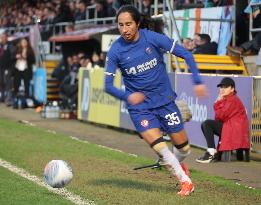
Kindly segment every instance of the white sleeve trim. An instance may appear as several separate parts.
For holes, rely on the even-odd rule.
[[[177,42],[177,40],[174,40],[171,48],[169,52],[172,53],[174,49]]]
[[[109,75],[116,76],[114,73],[104,72],[105,75],[108,75],[111,76]]]

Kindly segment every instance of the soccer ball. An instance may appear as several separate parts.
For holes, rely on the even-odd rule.
[[[48,162],[45,167],[44,170],[44,179],[47,184],[54,188],[61,188],[68,184],[72,179],[73,177],[72,169],[67,162],[66,162],[62,160],[53,160],[49,162]]]

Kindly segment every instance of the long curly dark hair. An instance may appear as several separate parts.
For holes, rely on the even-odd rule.
[[[22,54],[21,53],[23,52],[23,48],[22,44],[23,40],[26,40],[27,44],[27,54],[26,52],[27,56],[32,55],[34,55],[34,52],[30,43],[28,39],[27,38],[24,38],[20,39],[20,40],[17,45],[17,48],[16,53]]]

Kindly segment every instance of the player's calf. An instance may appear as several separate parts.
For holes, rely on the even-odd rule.
[[[152,148],[157,152],[160,157],[161,161],[161,164],[165,166],[173,175],[177,176],[177,177],[181,184],[181,189],[178,193],[178,195],[183,196],[187,196],[194,191],[194,187],[190,178],[188,172],[186,172],[187,169],[184,170],[184,165],[182,168],[182,166],[176,157],[169,149],[166,143],[162,137],[154,141],[151,145]],[[181,146],[184,147],[186,146]]]
[[[186,175],[181,166],[180,163],[173,153],[170,151],[166,143],[162,137],[160,138],[159,138],[152,143],[151,146],[156,152],[160,156],[161,160],[161,165],[165,166],[168,170],[178,178],[180,182],[182,182],[186,181],[191,182],[190,178]]]

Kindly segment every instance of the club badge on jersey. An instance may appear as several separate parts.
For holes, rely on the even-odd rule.
[[[141,124],[143,127],[147,127],[149,125],[149,121],[147,120],[143,120],[142,119]]]
[[[149,47],[146,48],[146,53],[149,54],[151,54],[152,53],[152,49]]]

